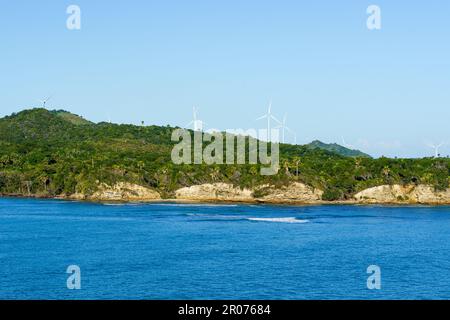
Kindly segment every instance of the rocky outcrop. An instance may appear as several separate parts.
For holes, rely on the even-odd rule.
[[[355,200],[362,203],[400,203],[423,204],[450,204],[450,189],[443,191],[435,191],[434,186],[424,185],[409,185],[405,186],[399,185],[383,185],[364,190],[358,193],[354,197]]]
[[[70,196],[71,199],[82,200],[110,201],[146,201],[157,200],[161,199],[160,194],[154,190],[138,185],[125,182],[118,182],[113,187],[103,183],[99,185],[98,190],[93,194],[89,196],[77,193]]]
[[[323,192],[300,183],[294,183],[288,186],[278,187],[266,185],[255,188],[255,190],[243,189],[234,186],[230,184],[222,183],[209,184],[197,185],[180,189],[176,191],[176,200],[182,200],[205,201],[225,201],[248,202],[284,203],[291,202],[308,203],[320,201]]]
[[[323,191],[298,182],[285,186],[261,185],[252,190],[238,187],[225,183],[217,183],[196,185],[179,189],[175,192],[175,199],[165,199],[169,201],[208,202],[218,201],[271,203],[286,204],[316,204],[325,203],[354,204],[358,203],[365,204],[450,204],[450,189],[443,191],[436,191],[433,186],[425,185],[383,185],[364,190],[356,194],[351,200],[328,202],[322,200]],[[155,190],[134,184],[124,182],[120,182],[112,186],[102,183],[94,194],[86,195],[78,193],[60,197],[78,200],[109,201],[162,201],[159,193]]]
[[[216,183],[212,184],[208,184],[196,185],[179,189],[175,193],[177,200],[209,201],[227,201],[246,202],[254,200],[252,196],[252,191],[247,189],[241,189],[230,184],[222,183]]]
[[[322,200],[323,190],[315,189],[302,183],[295,182],[287,186],[278,187],[270,186],[263,186],[255,190],[259,193],[260,191],[263,195],[256,200],[261,202],[282,203],[296,202],[305,203],[312,203],[317,202]]]
[[[414,194],[415,198],[416,198],[418,203],[431,203],[446,204],[450,204],[450,189],[448,189],[444,191],[435,191],[435,190],[434,186],[420,185],[415,189]]]

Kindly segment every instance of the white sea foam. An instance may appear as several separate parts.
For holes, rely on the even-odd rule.
[[[293,217],[288,217],[284,218],[249,218],[247,219],[251,221],[268,222],[287,223],[306,223],[310,221],[306,220],[303,220],[297,219]]]
[[[239,220],[246,219],[244,216],[240,215],[212,215],[204,214],[188,213],[187,216],[201,218],[207,219],[226,220]]]

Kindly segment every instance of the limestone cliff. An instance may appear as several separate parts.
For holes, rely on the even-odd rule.
[[[230,184],[222,183],[216,183],[212,184],[208,184],[196,185],[189,187],[181,188],[175,192],[176,199],[181,200],[209,201],[237,201],[246,202],[254,200],[252,196],[252,191],[247,189],[241,189]]]
[[[165,199],[169,201],[188,201],[207,202],[212,201],[247,202],[290,204],[337,203],[343,204],[350,203],[383,204],[450,204],[450,189],[443,191],[435,191],[434,186],[422,185],[383,185],[364,190],[354,195],[353,199],[344,201],[328,202],[322,200],[323,191],[298,182],[294,182],[286,186],[277,187],[272,185],[262,185],[251,190],[246,188],[242,189],[227,183],[217,183],[196,185],[179,189],[175,192],[175,199]],[[112,186],[103,183],[99,185],[98,190],[92,195],[74,194],[63,198],[82,200],[107,201],[155,201],[162,200],[160,194],[155,190],[134,184],[124,182],[120,182]]]
[[[209,184],[197,185],[180,189],[176,191],[176,200],[219,201],[256,202],[281,203],[297,202],[300,203],[308,203],[320,201],[323,192],[300,183],[296,183],[278,188],[274,186],[265,185],[259,187],[254,190],[245,189],[241,189],[230,184],[222,183]]]
[[[138,185],[125,182],[118,182],[113,187],[103,183],[99,185],[98,189],[95,193],[91,195],[75,194],[69,197],[73,199],[78,199],[102,201],[146,201],[157,200],[161,199],[160,194],[154,190]]]
[[[354,196],[355,200],[362,203],[395,203],[428,204],[450,204],[450,189],[443,191],[435,191],[434,187],[426,185],[409,185],[405,186],[399,185],[383,185],[364,190],[358,193]]]
[[[312,203],[322,200],[323,190],[315,189],[302,183],[295,182],[287,186],[278,187],[270,186],[262,186],[255,191],[263,192],[263,196],[257,198],[257,200],[262,202],[281,203],[289,202]]]

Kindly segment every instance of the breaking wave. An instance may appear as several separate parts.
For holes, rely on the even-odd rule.
[[[297,219],[293,217],[287,217],[285,218],[248,218],[248,220],[253,221],[264,222],[268,222],[287,223],[305,223],[309,222],[309,220],[305,220]]]
[[[244,221],[263,222],[290,223],[297,223],[301,224],[310,222],[309,220],[303,219],[298,219],[294,217],[269,218],[247,217],[240,215],[216,215],[194,214],[187,214],[186,216],[198,218],[205,221],[237,221],[242,220]]]

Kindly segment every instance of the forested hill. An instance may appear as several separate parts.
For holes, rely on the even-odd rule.
[[[368,157],[370,158],[371,156],[358,150],[350,149],[337,144],[336,143],[328,144],[322,142],[317,140],[316,140],[306,145],[308,147],[312,149],[320,149],[329,151],[343,156],[354,157]]]
[[[299,181],[324,190],[324,200],[345,199],[365,188],[383,184],[395,184],[422,183],[431,184],[440,190],[449,186],[450,159],[373,159],[363,156],[347,157],[328,151],[307,146],[281,145],[280,172],[273,176],[260,176],[259,171],[260,165],[174,165],[170,157],[174,143],[170,141],[173,127],[121,125],[102,122],[97,124],[65,111],[48,111],[44,109],[31,109],[0,119],[0,194],[52,196],[77,193],[92,194],[100,183],[130,182],[157,190],[164,197],[171,197],[178,188],[204,183],[223,182],[250,188],[263,184],[286,185],[293,181]]]

